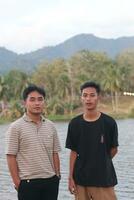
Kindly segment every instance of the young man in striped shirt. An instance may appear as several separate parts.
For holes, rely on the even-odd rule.
[[[57,200],[58,195],[58,191],[60,176],[60,164],[59,157],[58,153],[61,149],[56,129],[51,121],[43,117],[42,114],[44,106],[45,98],[45,93],[44,89],[39,87],[35,85],[30,85],[24,90],[23,94],[24,104],[25,102],[26,113],[20,118],[11,124],[7,132],[6,137],[6,151],[8,167],[16,189],[18,192],[18,200]]]

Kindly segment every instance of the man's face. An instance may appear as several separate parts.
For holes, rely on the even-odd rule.
[[[43,95],[42,95],[36,91],[34,91],[30,93],[25,101],[25,105],[27,112],[27,113],[34,114],[41,114],[43,110],[44,104],[44,99]]]
[[[97,107],[98,101],[100,97],[96,91],[97,90],[93,87],[88,87],[84,89],[83,90],[81,96],[81,100],[83,105],[86,110],[95,110]]]

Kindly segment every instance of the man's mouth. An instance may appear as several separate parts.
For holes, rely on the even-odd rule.
[[[86,105],[90,106],[91,105],[93,104],[91,103],[86,103]]]
[[[40,107],[36,107],[33,109],[38,110],[40,109]]]

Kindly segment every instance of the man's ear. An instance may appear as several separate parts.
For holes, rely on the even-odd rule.
[[[25,108],[26,104],[26,101],[22,100],[22,104]]]
[[[80,102],[82,103],[83,102],[82,99],[82,93],[80,96]]]
[[[22,100],[22,104],[24,111],[25,113],[26,111],[26,101]]]
[[[103,98],[102,97],[99,93],[98,95],[98,99],[99,101]]]
[[[101,94],[98,95],[100,101],[102,98]]]

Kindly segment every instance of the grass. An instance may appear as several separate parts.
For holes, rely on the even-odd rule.
[[[134,97],[132,96],[120,96],[119,99],[118,109],[117,112],[114,112],[112,108],[111,98],[106,98],[106,97],[101,99],[101,101],[99,105],[99,109],[100,111],[110,115],[111,116],[116,119],[117,119],[134,118]],[[53,121],[67,121],[69,120],[80,113],[82,113],[82,108],[78,108],[72,115],[49,115],[48,118]]]
[[[5,124],[9,122],[10,122],[10,120],[4,117],[5,118],[0,118],[0,124]]]
[[[68,115],[70,114],[66,115],[48,115],[47,118],[53,121],[68,121],[75,116],[73,115]]]
[[[117,119],[131,118],[134,117],[134,97],[132,96],[121,96],[120,95],[118,104],[118,108],[117,112],[114,112],[112,108],[111,99],[102,99],[100,106],[99,106],[101,111],[106,113],[112,116]]]

